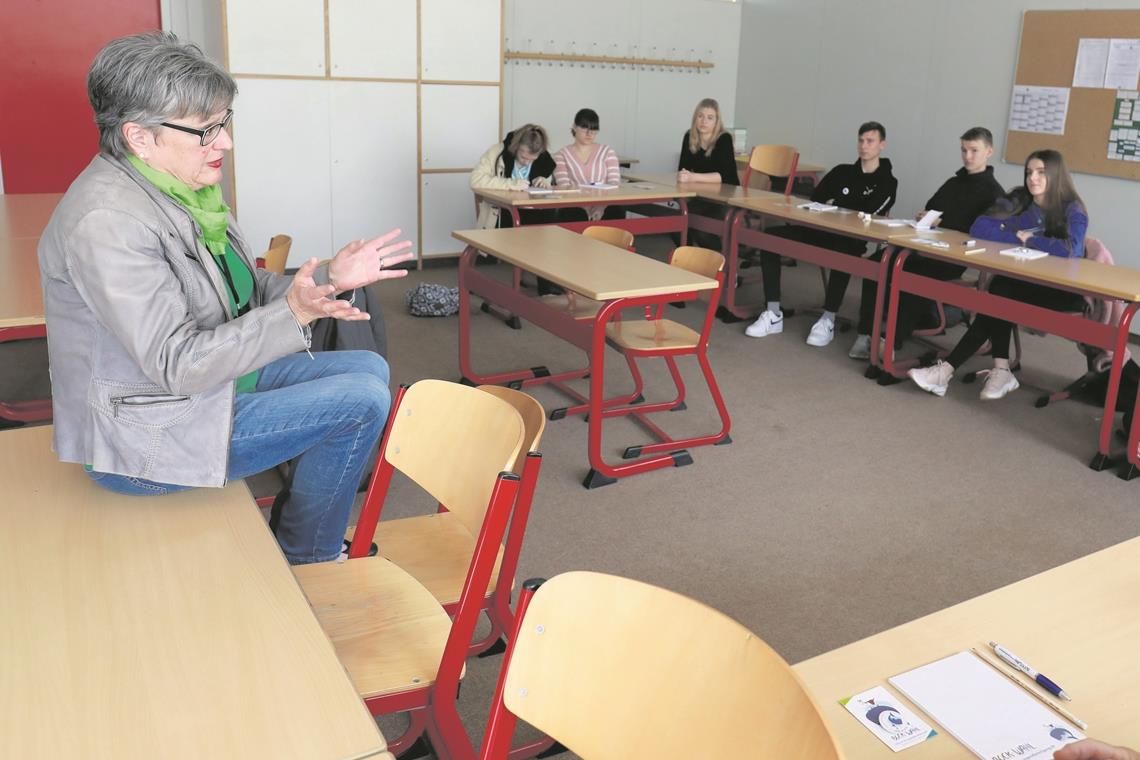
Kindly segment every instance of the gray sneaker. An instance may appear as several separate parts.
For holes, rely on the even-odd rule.
[[[934,365],[927,367],[910,369],[906,374],[921,388],[940,397],[945,396],[949,382],[953,375],[954,367],[939,359]]]
[[[851,347],[848,353],[849,358],[856,360],[868,360],[870,357],[871,340],[869,335],[858,335]]]
[[[985,383],[979,395],[981,400],[998,400],[1019,387],[1019,383],[1011,370],[1007,368],[995,368],[988,371]]]

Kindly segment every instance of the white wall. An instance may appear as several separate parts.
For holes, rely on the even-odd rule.
[[[640,158],[639,170],[650,171],[675,170],[682,135],[689,125],[696,102],[708,96],[719,100],[726,125],[732,125],[737,88],[737,59],[741,5],[723,0],[508,0],[505,23],[506,50],[513,51],[712,61],[716,66],[707,73],[608,66],[510,62],[505,67],[504,125],[507,130],[530,121],[547,127],[554,150],[572,141],[569,130],[575,112],[584,106],[596,109],[602,122],[599,141],[613,146],[620,155]]]
[[[1070,0],[858,0],[744,0],[736,106],[739,124],[749,127],[749,143],[790,143],[799,146],[803,160],[827,165],[854,160],[857,125],[871,118],[882,122],[888,130],[888,151],[901,187],[895,216],[917,211],[943,180],[960,167],[957,136],[974,125],[986,126],[995,133],[995,173],[1007,188],[1021,182],[1021,166],[1002,163],[1001,159],[1024,10],[1053,10],[1137,8],[1136,0],[1098,0],[1093,3]],[[1077,173],[1076,183],[1090,211],[1090,232],[1105,241],[1119,263],[1140,268],[1140,246],[1135,245],[1132,218],[1140,204],[1140,182]]]

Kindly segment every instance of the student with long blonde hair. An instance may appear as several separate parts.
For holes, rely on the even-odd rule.
[[[724,129],[718,102],[710,97],[700,101],[694,111],[690,128],[683,138],[678,165],[677,181],[683,183],[699,182],[739,185],[732,135]],[[708,201],[693,199],[688,202],[689,213],[722,218],[725,212],[724,207]],[[697,230],[689,230],[690,242],[717,250],[721,247],[717,236]]]

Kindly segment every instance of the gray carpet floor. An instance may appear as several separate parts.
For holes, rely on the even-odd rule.
[[[1073,400],[1036,410],[1032,402],[1041,390],[1058,388],[1084,371],[1084,361],[1071,343],[1057,338],[1025,336],[1022,388],[998,403],[978,400],[979,386],[955,382],[942,400],[907,383],[884,388],[862,377],[865,364],[846,357],[854,332],[841,334],[825,349],[803,343],[823,294],[817,268],[803,265],[784,271],[785,305],[802,308],[779,335],[756,340],[743,335],[744,324],[714,324],[709,355],[732,416],[732,445],[692,449],[693,465],[635,476],[589,492],[579,484],[586,472],[586,425],[579,417],[548,423],[542,446],[544,463],[520,565],[520,579],[584,568],[627,576],[690,595],[740,620],[793,663],[980,594],[1140,534],[1140,486],[1085,466],[1095,451],[1101,409]],[[378,287],[387,324],[394,384],[429,378],[458,379],[457,318],[411,318],[403,308],[403,292],[420,281],[456,284],[455,266],[434,266]],[[529,324],[517,331],[475,309],[472,325],[477,369],[488,372],[543,364],[554,370],[583,366],[583,354]],[[8,398],[35,398],[47,388],[43,343],[0,346],[0,391]],[[716,430],[717,416],[692,362],[683,366],[689,387],[688,411],[660,415],[662,426],[675,435]],[[470,662],[460,710],[473,736],[480,736],[500,657]],[[615,461],[626,446],[648,440],[638,426],[621,419],[606,427],[603,448]],[[434,506],[409,483],[397,480],[386,518],[422,512]],[[644,363],[649,397],[664,398],[672,390],[666,373],[651,360]],[[606,380],[615,391],[632,387],[623,362],[612,353]],[[638,250],[663,259],[669,247],[666,238],[644,238]],[[553,389],[538,387],[532,393],[549,410],[566,404]],[[692,306],[668,316],[696,326],[702,313]],[[843,314],[853,317],[858,305],[858,281],[849,288]],[[389,737],[398,734],[401,721],[385,718],[379,724]],[[962,331],[956,328],[934,341],[948,348]],[[925,349],[910,343],[902,353],[916,355]],[[989,361],[978,357],[967,368],[985,368]],[[506,266],[487,269],[506,279]]]

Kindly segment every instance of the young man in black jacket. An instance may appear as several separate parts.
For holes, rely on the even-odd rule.
[[[897,179],[892,175],[890,159],[879,157],[886,144],[886,132],[882,124],[873,121],[860,125],[858,135],[858,158],[854,163],[838,165],[828,172],[812,193],[811,200],[867,213],[888,214],[897,196]],[[764,251],[760,258],[767,309],[745,331],[751,338],[783,332],[783,316],[780,306],[780,258],[777,254]],[[819,347],[828,345],[833,339],[835,316],[842,302],[850,277],[848,273],[831,270],[828,280],[823,314],[811,329],[806,343]],[[861,240],[819,230],[795,226],[773,229],[774,234],[861,257],[866,251],[866,243]]]
[[[939,227],[968,233],[976,218],[990,208],[1005,191],[994,177],[993,168],[987,164],[993,153],[992,133],[984,127],[974,127],[961,134],[960,141],[962,168],[946,181],[927,202],[923,214],[930,209],[941,212]],[[864,280],[857,337],[849,352],[851,359],[863,360],[869,358],[874,306],[877,289],[877,282]],[[896,348],[911,334],[922,315],[930,310],[932,301],[901,291],[898,308]],[[965,266],[920,256],[912,253],[904,265],[905,271],[945,281],[956,279],[966,270]]]

